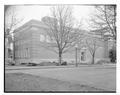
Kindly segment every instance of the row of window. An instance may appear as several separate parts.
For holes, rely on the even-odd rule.
[[[49,37],[50,36],[48,36],[41,34],[40,35],[40,42],[42,42],[53,43],[54,41],[54,39]],[[17,45],[21,45],[27,43],[28,43],[29,40],[18,40],[20,41],[16,41],[15,43],[16,47]]]
[[[25,49],[21,51],[15,51],[15,58],[19,59],[23,59],[28,58],[30,57],[29,50],[27,49]]]
[[[19,41],[15,41],[15,46],[22,45],[22,44],[31,43],[29,41],[31,40],[17,40]]]

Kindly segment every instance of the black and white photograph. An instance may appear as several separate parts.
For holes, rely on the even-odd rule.
[[[116,71],[117,59],[116,55],[117,33],[116,19],[117,15],[117,4],[9,4],[5,4],[4,7],[4,92],[7,93],[50,93],[111,93],[116,93]]]

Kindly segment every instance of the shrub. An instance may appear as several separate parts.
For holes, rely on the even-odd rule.
[[[28,63],[21,63],[21,65],[26,65]]]
[[[9,64],[12,66],[13,66],[16,64],[14,63]]]
[[[36,66],[38,64],[34,63],[28,63],[28,66]]]
[[[116,49],[111,49],[109,52],[109,57],[111,62],[116,62]]]
[[[15,60],[14,62],[11,58],[11,60],[8,60],[8,65],[13,66],[15,65]]]
[[[67,65],[67,62],[65,60],[64,63],[63,61],[61,65]]]
[[[59,63],[54,61],[52,62],[55,66],[59,66]]]
[[[57,64],[58,63],[54,61],[52,62],[42,62],[38,65],[43,66],[56,66]]]

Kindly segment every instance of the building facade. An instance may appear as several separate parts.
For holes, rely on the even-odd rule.
[[[38,63],[38,64],[45,61],[50,61],[50,62],[54,61],[58,61],[58,54],[44,47],[44,44],[49,43],[50,41],[45,31],[46,26],[44,25],[42,21],[32,20],[15,30],[14,35],[14,57],[16,64],[25,63]],[[79,48],[79,44],[78,47],[77,52],[78,62],[81,63],[90,63],[91,61],[91,57],[92,57],[87,46],[82,47],[84,48]],[[97,49],[95,57],[96,61],[102,59],[108,58],[108,46],[107,44],[102,42],[102,46]],[[69,62],[67,63],[75,62],[75,47],[74,47],[68,52],[64,53],[62,58],[63,60]]]

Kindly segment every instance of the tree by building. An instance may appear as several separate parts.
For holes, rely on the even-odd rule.
[[[105,38],[106,40],[106,36],[107,38],[111,38],[116,41],[116,34],[117,36],[116,29],[116,5],[99,5],[95,6],[96,11],[95,12],[92,16],[90,22],[90,27],[91,25],[93,29],[97,31],[94,31],[99,33],[97,34],[99,34],[103,37],[101,38]],[[106,35],[107,33],[107,36]]]
[[[67,52],[67,51],[73,47],[74,47],[77,42],[78,38],[79,29],[75,29],[73,28],[74,24],[73,25],[72,9],[71,7],[64,5],[60,5],[58,6],[52,7],[51,12],[52,16],[50,17],[46,17],[42,19],[42,20],[48,28],[46,28],[46,32],[49,37],[49,39],[50,39],[52,43],[48,43],[45,45],[44,43],[44,47],[46,47],[46,48],[51,50],[57,53],[59,58],[59,65],[60,65],[62,61],[62,57],[63,53]]]
[[[9,53],[8,55],[9,51],[8,53],[9,49],[11,49],[11,46],[9,45],[13,44],[13,32],[15,28],[23,19],[18,19],[14,9],[15,8],[11,9],[12,6],[8,5],[6,5],[5,8],[4,12],[5,10],[5,57],[7,62],[8,58]],[[12,50],[13,52],[13,49]]]
[[[102,42],[99,36],[95,35],[93,35],[91,36],[86,38],[86,45],[92,57],[92,61],[91,64],[95,64],[95,57],[97,49],[102,46]]]

